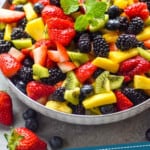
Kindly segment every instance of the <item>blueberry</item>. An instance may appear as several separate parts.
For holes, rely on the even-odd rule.
[[[37,113],[36,112],[36,111],[30,108],[26,110],[23,114],[24,121],[25,120],[26,120],[30,118],[36,118]]]
[[[18,81],[17,80],[15,84],[16,86],[21,92],[26,93],[26,83],[22,82],[24,81],[19,80]]]
[[[37,131],[39,124],[37,120],[38,119],[32,118],[27,118],[29,119],[25,120],[25,127],[35,132],[36,131]]]
[[[51,147],[51,148],[57,150],[55,149],[59,149],[63,147],[63,141],[62,137],[58,136],[54,136],[49,139],[49,143]]]
[[[109,30],[115,30],[119,29],[120,25],[120,23],[118,19],[112,19],[108,20],[108,22],[106,24],[106,28]]]
[[[21,5],[17,5],[15,6],[15,10],[20,11],[25,11],[23,9],[23,5],[19,4]]]
[[[35,3],[34,5],[34,9],[36,13],[41,14],[42,9],[43,11],[44,6],[40,3]]]
[[[110,19],[111,17],[111,19],[115,18],[120,15],[122,11],[118,6],[113,5],[111,6],[110,6],[107,12],[109,16]]]
[[[86,97],[87,96],[88,96],[93,93],[94,88],[93,87],[92,85],[88,84],[84,85],[83,85],[80,90],[80,94]]]
[[[108,105],[101,106],[100,109],[100,110],[102,114],[106,114],[113,113],[117,111],[116,107],[112,104],[108,104]]]
[[[145,131],[145,136],[148,141],[150,141],[150,127],[149,129],[147,129],[146,133]]]

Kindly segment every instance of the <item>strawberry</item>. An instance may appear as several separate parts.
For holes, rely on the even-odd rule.
[[[32,81],[28,82],[28,83],[26,87],[26,91],[28,96],[33,99],[36,100],[40,99],[40,98],[48,96],[54,92],[55,90],[55,88],[53,86],[49,85],[36,81]]]
[[[134,75],[138,74],[142,74],[145,73],[150,70],[150,63],[146,60],[143,58],[139,56],[136,56],[136,57],[129,59],[121,63],[119,69],[119,73],[120,75],[124,75],[126,80],[126,81],[130,81],[134,76]]]
[[[8,143],[7,146],[9,149],[18,150],[47,150],[47,146],[46,142],[42,140],[34,133],[30,130],[24,127],[19,127],[15,128],[11,131],[10,135],[6,134],[5,133],[5,137]]]
[[[12,100],[8,93],[3,91],[0,91],[0,123],[6,125],[11,125],[13,122],[13,111],[12,104]]]
[[[46,62],[47,54],[47,47],[44,45],[41,46],[36,48],[32,50],[33,54],[34,63],[39,64],[44,66]]]
[[[69,43],[70,45],[70,43],[74,37],[76,33],[74,29],[74,25],[72,21],[67,20],[58,18],[51,18],[47,20],[48,32],[50,38],[53,42],[57,42],[63,45],[63,46],[67,46]]]
[[[117,100],[117,108],[119,111],[128,109],[129,108],[133,106],[133,103],[129,100],[131,99],[129,99],[120,91],[115,91],[115,93]]]
[[[86,63],[80,66],[79,65],[79,69],[78,67],[75,71],[76,76],[81,83],[85,82],[87,79],[91,78],[91,77],[96,70],[98,68],[90,62],[86,62]]]
[[[125,9],[124,11],[125,13],[129,18],[140,17],[144,20],[148,18],[149,14],[149,11],[146,3],[142,2],[137,2],[139,3],[135,3],[131,5],[126,8]]]
[[[50,4],[50,0],[38,0],[38,3],[40,3],[44,6],[45,6]]]
[[[42,17],[45,23],[46,22],[47,22],[48,19],[51,18],[55,17],[58,18],[72,20],[69,16],[65,15],[62,9],[54,5],[47,5],[47,7],[46,5],[42,11]]]
[[[23,18],[25,15],[25,13],[24,12],[11,10],[0,8],[0,13],[1,11],[0,16],[0,22],[7,23],[11,23],[16,22]]]
[[[7,53],[2,53],[4,54],[0,54],[0,69],[6,77],[11,77],[17,73],[17,72],[21,67],[21,63],[14,57]]]
[[[55,43],[48,39],[44,39],[36,41],[35,46],[36,48],[41,46],[44,45],[48,47],[46,48],[56,48],[56,47]]]
[[[46,60],[45,67],[47,67],[49,69],[56,66],[56,63],[53,61],[52,61],[48,56]]]

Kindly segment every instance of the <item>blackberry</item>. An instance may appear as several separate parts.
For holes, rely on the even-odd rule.
[[[20,11],[24,11],[23,6],[22,4],[18,4],[20,5],[16,5],[14,8],[14,10]]]
[[[127,96],[133,103],[135,105],[139,104],[144,101],[148,99],[150,97],[146,95],[143,90],[130,88],[126,87],[122,89],[123,95],[124,93],[126,97]]]
[[[128,27],[127,32],[129,34],[135,34],[135,35],[139,33],[143,30],[144,26],[144,22],[140,17],[136,17],[132,19],[131,20]]]
[[[118,38],[116,42],[116,45],[118,49],[122,50],[122,51],[131,49],[132,48],[137,47],[137,40],[135,36],[136,35],[128,34],[121,34]]]
[[[102,114],[106,114],[113,113],[117,111],[116,107],[112,104],[107,104],[109,105],[105,105],[100,107],[100,111]]]
[[[12,43],[10,41],[0,40],[0,54],[3,53],[8,52],[12,46]]]
[[[65,87],[59,87],[59,88],[55,90],[55,91],[52,95],[52,99],[60,101],[63,101],[61,102],[65,101],[64,97]]]
[[[85,115],[85,109],[82,104],[77,104],[79,105],[73,105],[69,106],[72,108],[72,113],[74,114],[81,115]]]
[[[83,33],[79,38],[78,43],[78,47],[80,52],[87,53],[89,53],[91,50],[91,44],[90,37],[88,33]]]
[[[3,40],[4,36],[4,32],[2,31],[0,31],[0,40]]]
[[[34,131],[32,132],[36,132],[39,126],[39,121],[38,123],[37,119],[33,118],[27,118],[29,119],[25,120],[25,127],[28,128],[28,129]]]
[[[15,85],[19,90],[25,94],[26,94],[26,83],[21,80],[17,80],[19,81],[16,81]]]
[[[95,78],[96,79],[104,70],[100,68],[98,68],[93,74],[93,78]]]
[[[108,57],[109,51],[109,45],[108,44],[103,37],[100,36],[102,35],[96,35],[93,39],[93,45],[92,43],[93,47],[93,51],[95,56],[106,57]]]
[[[63,81],[66,77],[66,74],[65,74],[57,67],[53,68],[50,68],[49,71],[50,77],[46,78],[42,78],[41,81],[47,84],[52,85],[53,85],[59,82],[59,81]]]
[[[129,23],[129,22],[127,18],[128,17],[120,16],[116,19],[118,19],[120,24],[119,27],[119,31],[123,32],[127,30]]]
[[[28,108],[28,109],[24,111],[22,115],[23,115],[23,119],[26,120],[30,118],[36,118],[37,114],[38,113],[34,110],[30,108]]]
[[[60,5],[60,0],[50,0],[50,3],[59,7]]]
[[[18,28],[22,28],[24,30],[27,23],[27,19],[25,18],[22,19],[17,22],[17,26]]]
[[[23,61],[22,63],[23,65],[28,67],[32,67],[32,66],[34,63],[33,59],[29,57],[26,57]]]
[[[140,48],[146,49],[145,45],[144,44],[142,41],[138,41],[137,43],[137,47],[142,47]]]
[[[22,28],[14,28],[11,34],[11,38],[12,40],[16,39],[25,38],[29,37],[27,33],[25,32],[24,31]]]
[[[33,80],[33,72],[31,67],[23,66],[22,66],[20,70],[19,70],[17,74],[20,79],[24,82],[26,83],[32,80]]]

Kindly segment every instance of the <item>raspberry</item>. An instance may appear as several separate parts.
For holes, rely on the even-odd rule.
[[[146,3],[149,10],[150,12],[150,1],[148,0],[140,0],[140,2],[145,2]]]
[[[135,36],[136,35],[128,34],[121,34],[118,38],[116,42],[116,47],[117,45],[118,49],[122,50],[122,51],[131,49],[132,48],[137,47],[137,40]]]
[[[12,43],[8,41],[2,40],[0,40],[0,54],[3,53],[8,52],[11,47],[12,47]]]
[[[128,17],[121,16],[119,17],[118,18],[118,19],[120,23],[119,30],[122,31],[126,31],[128,27],[129,23],[128,19],[126,18]]]
[[[129,99],[120,91],[115,91],[115,93],[117,100],[117,109],[120,110],[125,110],[133,106],[133,104],[130,99]]]
[[[134,17],[136,18],[132,18],[129,24],[127,31],[128,34],[135,34],[135,35],[139,33],[143,30],[144,26],[144,21],[139,17]]]
[[[125,87],[125,88],[121,90],[125,96],[126,96],[132,101],[134,105],[140,104],[141,103],[149,98],[150,97],[146,95],[143,91],[144,90],[129,88],[130,87]]]
[[[101,35],[95,35],[97,36],[93,37],[93,49],[95,56],[106,57],[108,57],[109,51],[109,46],[107,42],[106,42],[104,38],[103,39]]]
[[[82,52],[87,53],[91,51],[91,43],[90,38],[88,33],[85,33],[81,34],[80,38],[79,36],[78,45],[79,51]]]
[[[124,11],[125,13],[129,18],[140,17],[144,20],[148,18],[149,14],[149,11],[147,7],[147,4],[143,2],[139,2],[135,3],[131,5],[126,8],[125,9]]]
[[[132,79],[134,75],[138,74],[142,74],[147,72],[150,68],[150,65],[148,61],[143,58],[139,56],[132,58],[125,61],[120,64],[119,73],[120,74],[126,76],[127,76],[131,79]]]

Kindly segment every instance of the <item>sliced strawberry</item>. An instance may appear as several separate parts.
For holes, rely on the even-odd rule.
[[[0,54],[0,69],[6,77],[11,77],[17,73],[17,72],[21,67],[21,63],[14,57],[7,53],[2,53],[4,54]]]
[[[36,48],[32,50],[33,54],[34,63],[39,64],[44,66],[46,62],[47,54],[47,47],[43,45],[41,46]]]
[[[117,108],[119,111],[128,109],[129,108],[133,106],[132,100],[131,102],[121,91],[115,91],[115,93],[117,100]]]
[[[53,61],[54,62],[59,63],[57,62],[61,62],[61,57],[59,52],[55,50],[48,50],[47,52],[49,59]]]
[[[85,82],[87,79],[91,78],[91,77],[96,70],[98,68],[90,62],[88,62],[82,65],[78,68],[75,70],[75,72],[76,76],[81,83]]]
[[[25,15],[25,13],[20,11],[8,10],[9,9],[0,8],[0,22],[9,23],[11,23],[16,22],[23,18]]]
[[[54,86],[49,85],[41,83],[42,82],[35,81],[32,81],[28,82],[28,83],[26,87],[26,91],[28,96],[33,99],[35,100],[39,100],[41,98],[48,96],[54,92],[55,90]]]
[[[67,46],[69,43],[70,45],[70,43],[74,37],[76,33],[74,29],[74,27],[73,22],[72,22],[68,20],[57,18],[51,18],[47,20],[48,32],[50,38],[53,42],[57,42],[63,45],[63,46]]]
[[[69,71],[73,70],[77,67],[76,66],[73,62],[68,61],[66,62],[62,62],[57,64],[59,68],[60,68],[63,73],[65,73]]]
[[[20,51],[13,47],[7,52],[14,57],[20,62],[25,58],[25,55]]]
[[[45,6],[50,4],[50,0],[38,0],[38,3],[40,3],[44,6]]]
[[[48,57],[47,57],[45,65],[45,67],[49,69],[57,65],[56,64],[54,61],[53,61]]]

